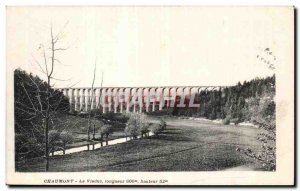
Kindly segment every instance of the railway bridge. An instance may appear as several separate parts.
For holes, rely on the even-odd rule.
[[[166,107],[199,107],[199,104],[195,103],[195,99],[201,92],[214,91],[222,91],[224,87],[222,86],[159,86],[157,87],[110,87],[80,88],[58,88],[58,90],[62,92],[69,99],[71,111],[78,111],[85,112],[96,109],[102,110],[103,113],[110,112],[118,113],[119,112],[146,112],[158,110],[161,110]]]

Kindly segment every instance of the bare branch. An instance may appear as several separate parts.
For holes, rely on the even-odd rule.
[[[66,87],[68,88],[72,88],[77,85],[77,84],[81,82],[81,80],[78,81],[73,84],[69,86]]]
[[[51,79],[59,81],[69,81],[73,78],[65,79],[67,80],[59,79],[54,77],[50,77]]]
[[[92,88],[92,93],[90,97],[90,103],[92,99],[93,99],[94,91],[94,85],[95,79],[96,69],[97,57],[95,60],[94,69],[93,78],[92,85],[91,90]],[[91,108],[89,112],[88,123],[88,133],[87,131],[88,137],[88,141],[90,140],[90,136],[91,124]]]
[[[54,38],[54,43],[56,43],[60,38],[60,36],[67,25],[68,25],[69,21],[67,21],[57,34]]]
[[[47,76],[48,76],[48,71],[47,60],[45,50],[45,48],[43,48],[43,52],[44,62],[45,67]]]
[[[68,49],[69,47],[65,48],[55,48],[54,51],[64,51]]]
[[[58,59],[54,59],[55,61],[62,65],[67,66],[72,66],[70,65],[64,64],[59,60]]]
[[[20,107],[16,106],[15,108],[18,110],[23,111],[23,112],[28,114],[31,115],[36,116],[36,112],[30,112],[25,110]]]
[[[35,107],[26,89],[24,86],[23,82],[21,82],[21,86],[22,86],[24,90],[26,95],[32,106],[35,111],[38,111]]]
[[[51,76],[54,70],[54,62],[55,50],[54,52],[55,46],[53,45],[55,45],[54,41],[52,27],[52,23],[51,26],[51,51],[52,49],[51,53],[52,51],[51,62],[51,70],[49,76],[48,74],[48,78],[52,77]],[[50,86],[49,79],[48,80],[48,83]]]
[[[42,73],[46,74],[47,76],[47,73],[42,67],[38,61],[37,61],[33,55],[31,55],[36,64],[38,65]]]
[[[29,107],[26,105],[18,101],[15,101],[16,105],[19,105],[25,108],[26,109],[35,111],[34,108]]]
[[[40,111],[43,111],[43,107],[40,96],[41,96],[40,93],[40,88],[39,87],[31,77],[29,75],[29,78],[36,87],[37,88],[37,92],[38,94],[37,99],[40,105]]]

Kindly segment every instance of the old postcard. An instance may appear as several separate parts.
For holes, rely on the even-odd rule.
[[[232,7],[162,6],[147,7],[139,6],[33,6],[7,6],[6,11],[6,65],[7,71],[6,184],[13,185],[111,185],[143,186],[158,185],[162,186],[179,185],[294,185],[294,7]]]

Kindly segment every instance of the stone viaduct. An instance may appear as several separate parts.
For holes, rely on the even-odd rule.
[[[97,109],[102,110],[103,113],[110,112],[118,113],[119,112],[144,112],[155,111],[156,109],[161,110],[165,107],[174,107],[174,105],[180,98],[180,102],[178,106],[185,107],[184,103],[190,100],[194,100],[195,97],[202,92],[217,90],[215,91],[221,91],[225,87],[219,86],[160,86],[158,87],[112,87],[80,88],[57,88],[57,90],[62,91],[65,96],[68,97],[70,104],[70,110],[75,111],[88,112],[86,111]],[[192,107],[197,107],[197,105],[192,105]]]

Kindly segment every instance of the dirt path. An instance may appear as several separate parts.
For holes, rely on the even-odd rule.
[[[249,166],[243,165],[235,167],[225,169],[224,171],[251,171],[256,170],[254,168]]]

